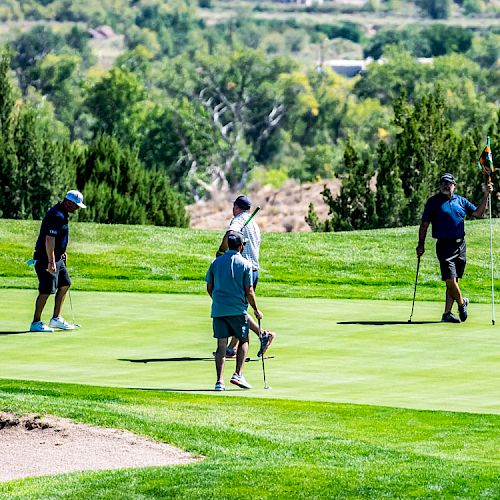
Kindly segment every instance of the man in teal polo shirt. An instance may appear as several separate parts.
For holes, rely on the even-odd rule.
[[[249,325],[247,312],[248,304],[252,306],[257,319],[262,319],[262,314],[257,306],[252,279],[252,264],[240,254],[244,247],[244,235],[237,231],[229,231],[227,236],[228,250],[212,262],[206,274],[207,290],[212,299],[211,316],[213,320],[213,335],[217,340],[217,349],[215,355],[215,360],[217,379],[215,390],[220,391],[225,390],[223,375],[226,351],[229,338],[235,336],[239,341],[236,359],[236,369],[230,382],[242,388],[250,389],[251,385],[246,381],[242,373],[244,364],[248,351],[248,341]]]

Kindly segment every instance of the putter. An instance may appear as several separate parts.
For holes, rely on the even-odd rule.
[[[264,359],[265,357],[263,353],[261,357],[262,362],[262,366],[264,383],[264,389],[271,389],[271,387],[267,384],[265,370],[265,364]],[[259,330],[259,338],[262,339],[261,335],[260,336],[261,328],[261,321],[259,318],[258,322]],[[262,340],[261,341],[261,348],[262,346]]]
[[[80,329],[81,325],[76,323],[75,320],[74,312],[72,302],[71,292],[69,288],[68,290],[68,294],[70,303],[70,305],[72,316],[72,321],[74,326]]]
[[[408,323],[411,323],[411,321],[413,314],[415,301],[416,293],[418,278],[420,262],[421,256],[418,256],[417,259],[417,265],[415,282],[413,299],[412,308],[409,320],[408,319]]]

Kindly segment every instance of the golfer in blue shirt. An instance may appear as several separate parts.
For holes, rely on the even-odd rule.
[[[464,220],[465,216],[481,218],[485,210],[489,195],[493,190],[492,184],[488,183],[484,189],[484,196],[478,208],[463,197],[455,194],[456,183],[453,174],[445,173],[440,179],[440,192],[428,199],[423,213],[419,231],[419,240],[416,252],[419,258],[425,253],[425,240],[429,224],[432,224],[432,237],[436,239],[436,253],[440,264],[442,280],[446,282],[446,297],[445,308],[442,318],[442,322],[459,323],[467,320],[467,307],[469,300],[462,296],[458,283],[464,272],[466,263],[466,250]],[[459,319],[452,312],[452,308],[455,301],[458,305]]]
[[[207,290],[212,299],[211,316],[213,320],[213,335],[217,340],[217,350],[215,354],[215,360],[217,379],[215,390],[220,391],[225,390],[223,375],[226,351],[229,338],[234,336],[239,340],[236,358],[236,369],[230,382],[242,388],[248,389],[252,387],[245,379],[242,372],[244,363],[248,352],[249,325],[247,312],[248,304],[252,306],[257,319],[262,319],[262,313],[257,307],[252,278],[252,264],[241,255],[245,242],[243,234],[237,231],[229,231],[227,235],[228,249],[223,255],[215,259],[211,264],[206,274]]]

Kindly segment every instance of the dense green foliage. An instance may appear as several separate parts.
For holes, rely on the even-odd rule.
[[[75,474],[11,482],[0,485],[0,495],[17,498],[92,497],[139,498],[143,497],[222,498],[248,497],[271,498],[380,497],[498,497],[498,465],[492,445],[498,441],[499,416],[443,412],[430,412],[384,407],[284,401],[255,400],[184,394],[4,380],[0,384],[0,409],[20,413],[53,414],[96,425],[129,429],[139,434],[176,445],[204,458],[189,466],[137,469]]]
[[[372,207],[367,186],[374,186],[374,178],[363,179],[364,200],[353,224],[344,221],[357,187],[346,186],[343,200],[336,202],[333,228],[372,227],[414,223],[419,206],[411,201],[396,214],[388,214],[388,201],[397,188],[388,173],[401,167],[388,167],[381,153],[391,156],[404,142],[406,163],[416,169],[423,161],[430,183],[441,167],[422,148],[429,135],[425,123],[417,124],[415,148],[409,139],[410,129],[400,130],[402,116],[396,116],[403,95],[408,108],[415,106],[414,120],[421,120],[417,107],[432,95],[439,95],[435,112],[442,115],[443,133],[431,137],[428,149],[444,151],[451,136],[450,154],[437,157],[462,163],[496,125],[500,76],[497,65],[500,43],[498,29],[479,24],[474,29],[458,24],[427,24],[409,23],[402,28],[376,27],[374,33],[362,22],[333,21],[323,18],[259,16],[249,8],[232,10],[223,2],[214,2],[142,0],[131,2],[120,0],[102,5],[94,0],[83,0],[76,5],[61,0],[10,2],[11,9],[0,14],[9,19],[35,19],[41,23],[18,32],[10,30],[7,39],[13,50],[11,67],[18,82],[23,106],[35,102],[50,118],[48,126],[59,131],[50,141],[70,141],[61,150],[72,151],[75,143],[88,149],[103,134],[113,136],[120,146],[137,152],[139,161],[158,179],[163,176],[191,202],[222,190],[240,190],[257,179],[313,181],[337,176],[348,184],[349,168],[359,160],[366,172],[377,176],[376,210]],[[349,79],[334,73],[328,65],[348,48],[354,59],[363,53],[377,58],[360,75]],[[91,53],[97,42],[95,28],[108,23],[106,44],[115,44],[122,34],[125,51],[103,66]],[[432,18],[444,18],[459,11],[474,10],[472,2],[458,6],[446,0],[417,2],[421,12]],[[362,9],[387,12],[402,7],[373,1]],[[66,162],[73,169],[73,159],[53,159],[61,170]],[[4,155],[14,162],[13,149],[7,144]],[[415,58],[419,56],[434,58],[424,64]],[[19,215],[31,212],[27,207],[16,209]],[[138,211],[129,220],[145,220]],[[359,159],[350,160],[352,148]],[[341,7],[324,4],[327,10]],[[387,153],[382,151],[381,140],[385,142]],[[255,7],[250,1],[238,4]]]
[[[41,101],[31,99],[19,106],[15,102],[16,88],[9,77],[9,56],[4,52],[0,56],[0,178],[5,188],[0,195],[0,216],[18,219],[43,217],[45,211],[71,188],[76,186],[83,191],[89,208],[80,215],[83,220],[111,223],[147,224],[185,227],[188,222],[182,197],[172,189],[165,175],[154,170],[145,170],[138,158],[137,153],[109,136],[99,136],[87,148],[76,141],[71,142],[67,130],[54,116],[50,107]],[[104,130],[110,134],[116,130]]]
[[[415,249],[418,239],[418,227],[332,233],[269,233],[264,235],[262,244],[259,295],[286,297],[307,297],[412,300],[416,259]],[[220,242],[221,232],[140,226],[112,226],[70,221],[69,263],[75,289],[86,290],[186,293],[205,294],[204,276]],[[33,248],[39,229],[39,222],[0,220],[0,265],[3,287],[33,288],[35,280],[32,271],[25,263],[32,255]],[[472,221],[466,223],[468,250],[468,263],[463,285],[468,297],[475,302],[489,301],[489,221]],[[439,275],[439,266],[434,254],[433,243],[429,237],[419,276],[419,299],[440,301],[443,295]],[[493,227],[495,241],[500,227],[494,219]],[[500,259],[499,250],[494,246],[494,261]],[[461,192],[461,180],[456,191]]]
[[[481,146],[481,138],[476,129],[463,136],[458,136],[442,111],[447,107],[440,91],[436,94],[427,96],[413,106],[401,97],[394,105],[395,123],[400,131],[388,147],[382,142],[373,161],[358,158],[356,151],[348,145],[345,152],[346,171],[339,196],[334,198],[328,188],[323,191],[324,201],[329,207],[330,219],[324,222],[318,221],[312,206],[307,219],[312,230],[335,231],[414,225],[419,222],[426,200],[437,191],[440,176],[449,170],[461,181],[461,195],[478,203],[482,196],[482,185],[485,181],[484,175],[476,166]],[[500,137],[497,123],[491,129],[493,143],[497,145],[495,152],[499,152]],[[493,216],[500,214],[497,200],[492,204]],[[375,174],[377,181],[376,189],[370,184]]]

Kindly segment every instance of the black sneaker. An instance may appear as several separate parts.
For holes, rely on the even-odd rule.
[[[469,299],[464,297],[462,305],[458,307],[460,321],[465,322],[468,316],[467,309],[467,307],[469,303]]]
[[[458,323],[460,323],[461,322],[459,318],[458,318],[450,312],[446,313],[443,313],[441,322]]]

